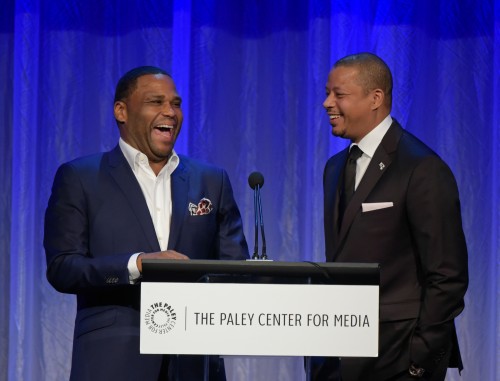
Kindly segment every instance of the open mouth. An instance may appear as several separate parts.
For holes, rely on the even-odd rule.
[[[334,120],[340,118],[341,116],[341,114],[329,114],[329,118],[330,120]]]
[[[174,127],[169,125],[158,125],[153,128],[162,132],[172,132],[172,131]]]
[[[154,129],[154,134],[163,140],[170,142],[172,142],[174,138],[174,130],[175,132],[174,126],[169,125],[165,124],[162,124],[154,126],[153,131]]]

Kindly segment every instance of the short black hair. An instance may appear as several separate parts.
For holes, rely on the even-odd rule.
[[[359,85],[363,87],[366,92],[379,88],[384,92],[386,104],[390,109],[392,105],[392,100],[393,80],[391,71],[387,64],[378,56],[372,53],[360,53],[358,54],[349,55],[339,60],[334,64],[334,69],[341,66],[348,67],[355,67],[359,68],[359,77],[360,81]]]
[[[171,77],[166,71],[158,67],[152,66],[141,66],[130,70],[123,75],[119,80],[116,87],[115,91],[114,102],[126,99],[136,88],[137,84],[137,79],[142,76],[146,75],[150,75],[161,74]]]

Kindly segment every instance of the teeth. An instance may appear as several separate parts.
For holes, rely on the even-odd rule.
[[[330,115],[329,118],[332,119],[336,119],[340,118],[340,115],[338,114],[333,114],[335,115]]]
[[[154,127],[161,130],[163,131],[168,130],[174,129],[173,128],[173,126],[165,125],[158,125]]]

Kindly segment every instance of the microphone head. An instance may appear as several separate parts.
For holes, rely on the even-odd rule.
[[[263,187],[264,183],[264,179],[263,175],[259,172],[253,172],[249,175],[248,180],[249,186],[253,189],[255,189],[257,185],[261,188]]]

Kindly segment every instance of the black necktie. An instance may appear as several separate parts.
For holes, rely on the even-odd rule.
[[[350,201],[353,195],[355,190],[356,168],[356,163],[357,159],[361,157],[363,153],[361,149],[357,145],[353,145],[350,150],[344,171],[343,187],[340,200],[340,208],[339,212],[340,222],[341,222],[346,208]]]

